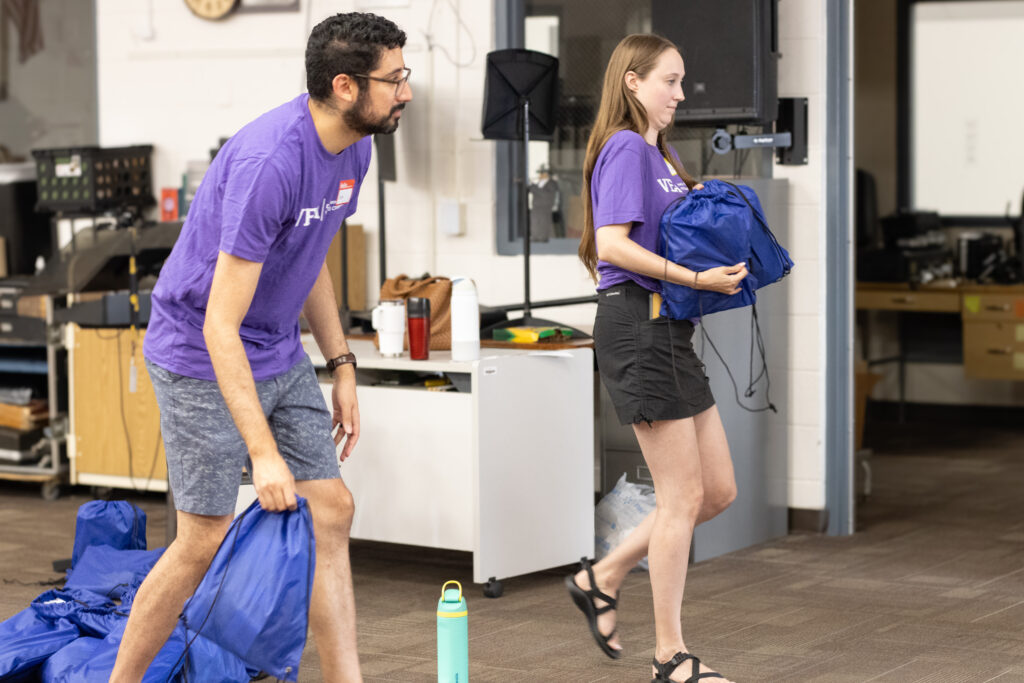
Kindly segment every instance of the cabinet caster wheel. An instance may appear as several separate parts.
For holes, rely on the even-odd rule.
[[[61,494],[59,481],[49,481],[43,483],[41,487],[41,495],[43,499],[50,502],[58,500]]]
[[[498,598],[502,596],[503,592],[503,584],[494,577],[490,577],[486,584],[484,585],[483,592],[484,596],[491,598]]]
[[[93,486],[90,491],[92,497],[96,500],[101,500],[108,501],[112,499],[113,490],[111,487]]]

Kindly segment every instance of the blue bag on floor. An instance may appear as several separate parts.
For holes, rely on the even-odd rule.
[[[16,673],[27,674],[44,662],[54,653],[79,637],[84,629],[99,632],[113,628],[120,617],[113,614],[114,603],[105,597],[88,591],[54,589],[42,593],[26,609],[0,624],[0,680],[13,680]]]
[[[696,271],[745,262],[750,273],[739,285],[741,291],[732,295],[696,289],[688,286],[663,282],[661,315],[673,319],[691,319],[729,309],[752,305],[756,300],[755,290],[777,281],[790,272],[793,263],[785,249],[779,245],[768,225],[756,194],[749,186],[736,186],[720,180],[709,180],[701,190],[696,190],[670,205],[663,214],[660,225],[659,254],[671,261]]]
[[[84,590],[120,599],[130,591],[136,589],[161,556],[164,549],[147,550],[122,550],[103,545],[91,545],[85,549],[77,564],[71,569],[65,587]]]
[[[275,513],[264,511],[257,500],[235,519],[201,583],[184,607],[183,616],[189,640],[197,633],[241,659],[251,669],[264,671],[280,679],[296,681],[302,652],[305,644],[315,562],[315,545],[311,515],[306,501],[299,496],[297,509],[291,512]]]
[[[68,619],[49,620],[31,606],[0,623],[0,680],[19,680],[21,675],[28,675],[48,659],[51,655],[79,637],[79,629]],[[33,680],[35,675],[24,680]]]
[[[72,555],[72,568],[77,563],[86,548],[91,545],[104,545],[119,549],[146,549],[146,514],[140,508],[126,501],[110,501],[94,500],[79,507],[76,520],[75,537]]]
[[[127,616],[127,611],[122,611],[110,600],[105,596],[85,590],[69,589],[53,589],[42,594],[33,601],[32,606],[40,616],[52,622],[62,619],[69,621],[77,627],[81,635],[104,637],[118,628]]]
[[[91,683],[95,681],[107,681],[112,673],[124,628],[123,623],[119,629],[105,638],[81,637],[68,644],[50,657],[42,667],[41,680],[45,683]],[[184,632],[180,625],[157,654],[142,679],[143,683],[160,683],[177,680],[175,676],[182,670],[184,660],[182,656],[185,648]],[[204,677],[192,680],[206,680]]]

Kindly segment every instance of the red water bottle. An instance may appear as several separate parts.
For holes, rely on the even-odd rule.
[[[430,334],[430,299],[411,297],[407,299],[407,309],[410,358],[414,360],[426,360],[429,356]]]

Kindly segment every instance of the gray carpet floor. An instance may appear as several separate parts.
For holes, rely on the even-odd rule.
[[[872,460],[873,493],[858,509],[858,533],[845,538],[800,533],[692,566],[683,611],[684,634],[692,651],[736,681],[935,683],[973,682],[1024,683],[1024,430],[979,429],[933,424],[912,424],[884,429]],[[654,640],[650,586],[644,573],[630,574],[622,591],[619,623],[626,655],[616,662],[601,655],[561,585],[563,569],[506,580],[502,599],[484,599],[477,586],[469,590],[471,677],[472,681],[647,681]],[[471,584],[471,563],[467,554],[358,542],[352,548],[359,627],[359,652],[366,681],[435,681],[435,606],[441,583],[452,578]],[[87,489],[74,489],[56,502],[44,502],[35,487],[0,481],[0,620],[22,609],[45,588],[28,583],[56,578],[50,562],[70,556],[76,507],[91,498]],[[149,514],[150,547],[162,546],[165,508],[159,495],[130,496]],[[298,680],[322,681],[315,644],[310,641]]]

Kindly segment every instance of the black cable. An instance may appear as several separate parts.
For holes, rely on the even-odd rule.
[[[10,579],[6,578],[2,579],[3,583],[8,585],[33,586],[58,586],[64,582],[65,578],[61,577],[61,578],[46,580],[42,580],[33,582],[29,581],[24,581],[17,579]]]
[[[739,397],[739,388],[725,359],[719,351],[711,337],[708,333],[707,326],[703,325],[703,305],[700,305],[700,312],[701,321],[700,328],[700,340],[701,344],[710,344],[715,353],[721,361],[726,373],[729,377],[729,381],[732,382],[732,389],[735,393],[736,397],[736,403],[740,408],[749,413],[762,413],[769,410],[773,413],[778,413],[774,404],[766,397],[768,404],[761,408],[751,408],[747,405],[743,405],[743,401]],[[700,350],[700,355],[703,356],[703,346]]]
[[[127,419],[124,392],[124,377],[122,368],[123,356],[121,344],[121,337],[125,330],[121,328],[111,335],[104,335],[98,328],[96,334],[97,338],[104,341],[116,340],[117,348],[118,389],[120,413],[128,454],[128,471],[131,487],[135,490],[149,490],[158,460],[162,433],[159,422],[153,457],[147,477],[145,481],[144,488],[140,489],[134,477],[134,453],[131,438],[131,434]],[[131,358],[134,359],[134,351]]]

